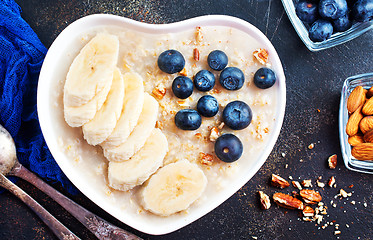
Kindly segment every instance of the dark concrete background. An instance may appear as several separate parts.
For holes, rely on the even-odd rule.
[[[345,239],[373,239],[372,221],[373,217],[373,176],[347,170],[343,164],[339,146],[338,129],[338,114],[340,93],[344,79],[350,76],[373,71],[373,31],[369,32],[350,42],[321,52],[310,52],[303,44],[293,28],[284,10],[280,0],[207,0],[125,1],[73,0],[69,1],[55,0],[16,0],[23,10],[22,15],[38,35],[44,44],[49,47],[58,34],[69,24],[81,17],[95,13],[110,13],[149,23],[168,23],[208,14],[227,14],[244,19],[259,28],[271,41],[277,50],[283,65],[287,81],[287,105],[283,127],[276,145],[266,162],[255,176],[240,190],[215,210],[191,224],[173,233],[162,236],[147,235],[132,229],[110,216],[82,195],[71,196],[58,185],[52,185],[77,202],[105,219],[146,239],[250,239],[254,236],[260,239]],[[271,195],[279,189],[269,186],[268,180],[273,172],[285,177],[315,180],[320,175],[325,183],[332,175],[336,177],[337,188],[314,188],[320,191],[328,208],[328,214],[322,224],[318,226],[313,222],[299,221],[299,212],[280,208],[274,205],[267,211],[260,210],[258,204],[257,191],[262,190]],[[33,212],[7,191],[0,196],[0,239],[55,239],[52,233],[38,218]],[[18,181],[18,185],[24,189],[81,238],[86,239],[94,238],[84,227],[59,206],[35,188],[22,181]],[[335,152],[338,156],[338,165],[336,170],[327,169],[326,159]],[[354,193],[348,200],[333,199],[341,188]],[[319,228],[323,223],[332,221],[339,224],[340,235],[334,236],[335,225],[329,226],[325,229]],[[338,204],[334,209],[330,204],[331,199]],[[290,192],[296,189],[291,187],[280,192]],[[311,150],[306,147],[315,142],[315,148]],[[355,206],[350,201],[356,201]],[[362,203],[368,203],[366,208]]]

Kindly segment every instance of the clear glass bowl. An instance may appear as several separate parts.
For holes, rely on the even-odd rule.
[[[358,86],[362,86],[366,89],[369,89],[373,84],[373,73],[367,73],[350,77],[346,79],[343,85],[341,95],[339,114],[339,133],[341,149],[342,155],[345,165],[348,169],[360,172],[368,173],[373,174],[373,161],[364,161],[355,159],[351,154],[351,147],[348,142],[348,136],[346,133],[346,126],[349,116],[347,109],[347,100],[350,94],[354,88]]]
[[[285,10],[291,22],[299,36],[309,50],[313,51],[317,51],[333,47],[337,45],[342,44],[355,38],[372,29],[373,29],[373,21],[366,22],[362,23],[354,23],[352,27],[346,31],[338,33],[334,33],[330,38],[322,42],[315,42],[311,41],[308,35],[308,28],[297,16],[295,10],[295,5],[300,0],[282,0]]]

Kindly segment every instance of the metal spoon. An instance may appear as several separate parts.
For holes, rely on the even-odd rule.
[[[32,209],[41,219],[53,232],[59,239],[80,239],[60,222],[55,218],[45,209],[31,197],[16,185],[6,178],[3,174],[7,175],[17,161],[16,155],[16,151],[15,146],[13,140],[8,132],[0,125],[0,186],[5,188],[16,196]]]
[[[141,239],[133,234],[115,226],[87,210],[63,195],[43,181],[42,180],[19,163],[16,156],[15,145],[11,136],[4,127],[0,125],[0,171],[5,175],[10,175],[19,177],[29,182],[49,196],[57,202],[79,221],[99,239],[114,239],[137,240]],[[1,149],[13,149],[13,151],[2,151]]]

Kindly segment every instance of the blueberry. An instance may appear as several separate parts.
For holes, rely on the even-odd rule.
[[[223,134],[216,140],[214,148],[215,152],[215,153],[219,159],[225,162],[231,163],[237,160],[241,157],[243,151],[243,147],[242,143],[239,138],[232,134]]]
[[[300,1],[296,6],[296,13],[300,20],[307,23],[312,23],[317,19],[318,15],[318,7],[317,3],[315,3],[309,0],[305,1]]]
[[[258,88],[262,89],[266,89],[271,87],[275,84],[276,80],[276,76],[275,74],[271,69],[263,67],[263,68],[258,69],[254,75],[254,83]]]
[[[172,84],[172,90],[175,96],[182,99],[186,99],[187,98],[192,94],[193,90],[193,83],[191,79],[187,77],[183,76],[179,76],[175,78]]]
[[[207,61],[211,69],[219,71],[223,70],[227,65],[228,63],[228,58],[226,54],[223,51],[219,50],[215,50],[209,53]]]
[[[214,97],[210,95],[205,95],[198,100],[197,105],[197,110],[202,116],[207,117],[211,117],[215,116],[218,112],[219,108],[219,105],[215,97]]]
[[[333,28],[335,32],[342,32],[347,30],[352,26],[352,22],[349,19],[348,15],[346,15],[344,16],[339,18],[333,21]]]
[[[327,19],[337,19],[347,14],[348,12],[348,6],[346,0],[320,0],[319,5],[319,13],[322,18]]]
[[[195,130],[199,128],[202,122],[201,116],[200,115],[196,110],[190,109],[183,109],[179,111],[178,111],[176,115],[175,116],[175,123],[177,127],[183,130]]]
[[[185,64],[185,60],[183,56],[179,51],[175,50],[166,50],[160,54],[158,58],[158,62],[157,62],[160,69],[164,72],[171,74],[178,72],[179,72],[184,68]]]
[[[364,22],[369,21],[373,19],[373,1],[371,0],[358,0],[353,6],[350,14],[351,14],[352,19],[359,22]]]
[[[214,87],[215,83],[215,77],[210,71],[206,70],[200,70],[194,77],[194,84],[197,90],[205,92],[210,90]]]
[[[226,67],[220,74],[219,81],[220,83],[225,89],[230,90],[237,90],[241,88],[243,86],[245,79],[243,72],[238,68],[234,67]]]
[[[225,124],[229,127],[234,130],[240,130],[245,128],[251,123],[252,117],[252,112],[249,106],[244,102],[238,100],[236,101],[231,102],[224,108],[223,113],[223,120]]]
[[[328,21],[321,19],[319,19],[313,23],[309,30],[309,36],[312,41],[317,42],[321,42],[327,39],[331,36],[333,32],[333,28],[332,24]]]

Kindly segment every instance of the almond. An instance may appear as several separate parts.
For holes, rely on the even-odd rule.
[[[361,86],[357,86],[350,94],[348,99],[347,102],[347,109],[349,113],[353,113],[354,112],[365,102],[365,95],[364,88]]]
[[[321,195],[317,192],[313,190],[305,189],[304,189],[300,191],[300,195],[304,200],[306,203],[310,204],[314,204],[321,201],[322,199]]]
[[[359,125],[360,129],[361,130],[364,135],[368,130],[373,129],[373,116],[366,116],[360,121]]]
[[[369,130],[369,131],[365,133],[363,138],[365,142],[369,143],[373,143],[373,129]]]
[[[357,134],[348,138],[348,142],[351,146],[355,146],[361,143],[364,143],[363,135],[361,133],[357,133]]]
[[[353,147],[351,151],[352,156],[359,160],[373,160],[373,143],[362,143]]]
[[[286,181],[286,180],[279,176],[275,174],[272,174],[271,183],[272,186],[278,187],[282,189],[286,187],[289,187],[290,186],[289,182]]]
[[[367,92],[366,94],[368,98],[372,97],[373,95],[373,85]]]
[[[373,98],[371,98],[367,100],[363,106],[362,111],[363,114],[368,115],[373,115]]]
[[[290,209],[297,209],[302,210],[304,209],[304,205],[303,202],[298,199],[286,194],[282,193],[276,193],[273,195],[273,199],[276,203],[278,205],[281,207],[287,208]]]
[[[346,127],[346,131],[347,135],[351,136],[356,135],[359,129],[359,124],[362,118],[364,117],[362,113],[361,112],[362,106],[360,106],[357,110],[353,112],[353,113],[350,117],[347,123]]]

